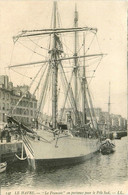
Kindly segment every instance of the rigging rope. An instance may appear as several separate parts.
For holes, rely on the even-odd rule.
[[[39,45],[31,39],[28,37],[27,37],[30,41],[40,48],[48,51],[48,49],[43,47]]]
[[[46,99],[48,91],[47,93],[49,85],[50,80],[49,82],[50,78],[50,76],[51,68],[49,71],[49,75],[48,75],[45,87],[44,91],[44,95],[41,102],[40,101],[41,106],[40,104],[40,108],[39,112],[41,109],[42,114],[43,112],[44,106],[45,104],[42,105],[42,102],[45,102],[46,104]]]
[[[96,33],[96,38],[99,48],[100,52],[102,53],[102,52],[99,42],[97,35]]]
[[[63,109],[61,114],[60,117],[60,121],[62,121],[63,116],[65,107],[66,105],[66,103],[68,95],[69,89],[71,86],[70,87],[73,76],[73,69],[72,72],[69,83],[68,82],[67,90],[65,98],[63,107],[61,108]]]
[[[47,57],[37,52],[26,46],[18,40],[17,42],[19,43],[26,48],[36,54],[40,56],[42,56],[46,58]]]
[[[44,83],[44,85],[42,89],[42,93],[40,94],[42,94],[40,100],[39,101],[38,112],[40,112],[41,106],[44,96],[45,91],[47,84],[47,83],[51,69],[51,68],[50,64],[49,64],[46,76]]]
[[[84,46],[83,42],[80,48],[77,52],[78,54],[82,48],[83,46],[84,48]],[[86,39],[87,34],[87,30],[85,36]]]
[[[10,69],[20,75],[30,79],[32,79],[32,77],[29,77],[23,74],[18,72],[13,69]]]
[[[96,130],[97,128],[97,121],[94,109],[93,110],[93,105],[92,100],[89,89],[87,81],[86,80],[87,86],[87,92],[89,97],[91,109],[92,111],[92,115],[96,123]]]
[[[18,105],[20,101],[21,101],[28,91],[27,89],[26,91],[21,97],[17,103],[14,107],[12,111],[12,115],[14,111]],[[29,91],[31,87],[36,78],[40,72],[40,70],[43,68],[41,67],[33,79],[30,84],[29,89]]]
[[[102,56],[99,62],[96,67],[95,71],[93,73],[91,78],[89,82],[89,86],[91,82],[93,77],[94,77],[94,75],[97,69],[100,64],[103,57]]]
[[[69,100],[74,112],[75,115],[76,113],[77,121],[80,121],[79,115],[77,109],[76,103],[74,98],[74,94],[73,93],[72,88],[69,88],[69,94],[70,92],[69,99]],[[60,61],[60,66],[59,67],[61,71],[63,71],[62,77],[63,81],[65,84],[64,86],[68,86],[68,83],[67,78],[64,72],[63,67]]]
[[[89,106],[88,100],[86,96],[85,102],[87,102],[85,104],[88,109],[91,120],[93,127],[94,129],[95,125],[94,127],[94,122],[92,116]],[[82,83],[79,77],[79,80],[81,84],[80,87],[82,92]],[[87,83],[87,80],[86,81]],[[86,89],[87,91],[87,88]],[[90,97],[89,96],[89,98],[90,98]]]
[[[43,63],[43,65],[39,70],[37,74],[37,77],[40,72],[44,65]],[[36,91],[37,91],[37,87],[36,89],[32,95],[32,96],[35,95]],[[25,114],[25,113],[27,109],[28,108],[25,108],[23,114]],[[29,103],[28,101],[26,106],[30,105],[29,104]],[[22,100],[21,98],[20,102]],[[41,79],[42,81],[42,76]],[[46,70],[46,69],[45,68],[45,70]],[[35,81],[34,80],[34,82],[35,82]],[[38,84],[39,84],[39,83],[38,82]],[[32,97],[31,96],[31,98],[32,98]]]
[[[97,34],[94,34],[93,38],[89,45],[89,46],[85,52],[85,56],[88,51],[89,51],[92,44],[96,35]]]
[[[38,89],[40,85],[44,75],[46,70],[47,66],[46,66],[44,71],[41,76],[37,86],[35,89],[33,93],[34,96],[35,94]],[[47,65],[46,63],[45,65]]]

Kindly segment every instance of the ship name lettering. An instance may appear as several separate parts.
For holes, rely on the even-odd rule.
[[[97,191],[97,193],[98,195],[103,194],[103,191]]]
[[[62,192],[58,192],[50,191],[50,195],[62,195],[64,193]]]
[[[82,192],[76,191],[78,192],[71,192],[71,195],[82,195],[86,193]]]

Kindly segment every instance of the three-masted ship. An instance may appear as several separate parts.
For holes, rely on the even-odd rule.
[[[103,53],[90,54],[86,54],[85,48],[83,47],[83,55],[78,55],[78,50],[77,46],[78,42],[78,37],[77,39],[78,32],[83,32],[83,38],[86,32],[90,32],[96,35],[97,31],[97,28],[78,27],[78,13],[75,7],[74,27],[70,28],[63,28],[57,27],[57,3],[54,1],[53,28],[49,29],[33,30],[26,30],[14,37],[15,41],[26,37],[31,38],[37,36],[49,35],[51,37],[52,43],[48,50],[49,58],[41,61],[28,63],[25,64],[13,65],[10,67],[22,67],[28,65],[43,64],[47,64],[47,71],[44,78],[43,83],[41,97],[39,101],[38,109],[38,113],[36,122],[37,126],[35,131],[29,127],[27,127],[19,122],[13,118],[13,115],[9,116],[9,120],[18,125],[20,130],[27,157],[29,163],[33,168],[40,167],[59,166],[80,163],[92,157],[99,149],[100,143],[98,137],[100,133],[97,126],[96,119],[89,90],[88,84],[86,76],[86,70],[85,59],[92,57],[103,57]],[[51,86],[52,118],[50,125],[45,124],[41,124],[39,117],[39,113],[41,113],[41,109],[45,106],[45,101],[49,96],[46,91],[50,91],[48,86]],[[66,33],[73,33],[75,41],[74,50],[74,54],[71,56],[65,56],[63,49],[63,44],[61,36]],[[70,79],[68,79],[63,66],[63,62],[73,61],[72,72]],[[67,119],[66,130],[62,128],[64,127],[62,118],[64,113],[66,109],[67,101],[70,106],[71,110],[67,115]],[[61,79],[62,83],[61,87],[62,86],[65,92],[65,96],[60,96],[58,86]],[[63,108],[59,117],[58,112],[58,103],[59,97],[63,103]],[[79,87],[82,93],[81,97],[82,111],[80,114],[78,106],[79,98]],[[90,114],[90,119],[92,126],[90,128],[90,124],[87,120],[86,113],[87,107]],[[78,63],[80,59],[84,59],[82,65]],[[71,84],[72,76],[74,78],[74,82],[72,86]],[[84,37],[82,45],[85,46],[85,39]],[[82,75],[80,75],[80,67],[82,71]],[[87,95],[90,100],[89,102],[87,99]],[[91,109],[89,109],[89,104],[91,105]],[[43,78],[44,74],[42,74],[41,79]],[[44,128],[40,130],[40,126]],[[61,75],[58,79],[59,73]],[[73,118],[71,113],[72,112],[74,117]],[[47,107],[51,107],[48,104]],[[84,134],[80,133],[84,131]]]

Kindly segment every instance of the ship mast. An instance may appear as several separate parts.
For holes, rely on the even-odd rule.
[[[77,98],[78,88],[77,77],[78,63],[77,65],[78,59],[76,58],[74,60],[74,94],[75,102],[77,102]],[[77,56],[77,42],[78,40],[77,35],[77,31],[75,31],[75,33],[74,40],[75,38],[74,42],[75,40],[74,49],[74,57],[78,57]],[[77,28],[78,26],[78,16],[77,7],[75,3],[75,10],[74,23],[74,27]],[[77,119],[75,114],[75,121],[74,122],[76,126],[77,123]],[[77,109],[77,107],[75,108]],[[77,110],[75,111],[77,112]]]
[[[58,64],[56,60],[57,60],[57,51],[56,53],[57,49],[56,37],[56,33],[54,33],[53,36],[53,41],[52,56],[52,123],[53,129],[56,129],[57,127],[57,121],[56,123],[57,119],[56,121],[57,115],[57,91],[58,75]],[[53,29],[57,28],[56,27],[56,8],[57,4],[58,3],[54,2],[54,18]]]
[[[78,108],[76,104],[78,97],[78,81],[77,83],[78,76],[78,59],[85,58],[96,57],[101,56],[101,58],[104,54],[103,53],[97,54],[91,54],[85,55],[85,50],[83,56],[78,56],[78,47],[77,49],[78,43],[78,31],[91,31],[89,32],[96,34],[98,29],[94,28],[82,27],[78,27],[78,14],[77,9],[75,4],[75,8],[74,27],[72,28],[57,28],[57,2],[54,2],[54,12],[53,19],[54,19],[52,28],[48,29],[34,30],[25,30],[18,34],[17,36],[13,37],[14,42],[18,41],[21,38],[48,35],[52,36],[53,41],[52,43],[52,47],[49,51],[51,58],[50,60],[48,59],[43,60],[39,61],[21,64],[13,65],[8,68],[10,68],[27,66],[28,65],[30,66],[44,63],[43,64],[48,62],[52,71],[52,125],[53,129],[57,129],[57,119],[58,107],[57,102],[58,96],[57,98],[58,74],[58,68],[61,68],[57,66],[60,65],[62,61],[71,60],[69,59],[74,60],[73,74],[74,78],[74,86],[73,94],[71,91],[70,96],[70,100],[73,99],[74,116],[74,122],[75,126],[76,126],[79,119],[78,112]],[[65,57],[61,56],[62,50],[61,46],[61,42],[59,38],[60,34],[64,34],[62,33],[74,33],[74,42],[75,40],[74,48],[74,54],[73,56]],[[83,87],[84,91],[83,96],[83,124],[87,123],[86,122],[85,111],[85,85],[87,85],[85,75],[85,63],[84,61],[83,70]],[[38,108],[39,112],[37,113],[40,113],[41,106],[43,98],[45,98],[44,95],[46,93],[41,93],[43,94],[41,98],[40,104]],[[45,86],[44,86],[43,88],[43,92],[47,91]],[[65,78],[65,83],[67,83],[67,80],[65,75],[64,80]],[[49,70],[48,68],[47,74],[49,75]],[[47,75],[45,81],[47,82]],[[87,88],[87,91],[89,94],[88,90]]]
[[[110,115],[110,104],[111,106],[110,97],[110,91],[111,83],[109,81],[109,93],[108,106],[108,112]]]
[[[83,121],[83,125],[87,124],[86,123],[86,111],[85,108],[86,110],[85,106],[86,92],[86,82],[85,84],[86,80],[86,77],[85,72],[86,74],[85,65],[85,58],[83,58],[83,69],[82,84],[82,109]],[[83,55],[85,55],[85,33],[83,33]]]
[[[111,102],[110,95],[110,91],[111,83],[109,81],[109,92],[108,105],[108,132],[110,129],[110,110]]]
[[[128,9],[127,11],[127,137],[128,135]]]

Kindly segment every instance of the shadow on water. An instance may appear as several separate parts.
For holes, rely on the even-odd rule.
[[[25,161],[18,161],[14,163],[7,165],[7,167],[6,172],[10,174],[16,172],[22,172],[23,173],[24,171],[25,173],[28,168],[28,163],[25,159]]]
[[[0,179],[2,187],[11,188],[24,187],[37,189],[38,188],[40,189],[53,188],[51,189],[67,187],[68,188],[72,188],[77,186],[82,187],[106,184],[111,184],[115,182],[119,183],[123,183],[123,182],[128,180],[128,160],[127,162],[128,154],[128,143],[126,139],[122,139],[117,141],[116,142],[116,150],[114,153],[107,155],[103,155],[99,153],[92,158],[88,160],[81,164],[73,165],[69,165],[61,167],[57,167],[47,168],[41,167],[41,169],[33,170],[29,167],[27,161],[21,161],[8,167],[5,173],[0,174]]]
[[[97,152],[93,157],[83,162],[78,163],[74,164],[66,165],[60,166],[62,165],[58,166],[44,167],[43,166],[37,167],[37,169],[35,170],[33,169],[28,165],[29,172],[30,171],[36,172],[35,173],[40,175],[46,173],[44,174],[48,173],[59,172],[65,170],[63,171],[69,170],[76,169],[85,164],[86,161],[86,163],[89,162],[94,158],[96,158],[101,155],[100,152]]]

